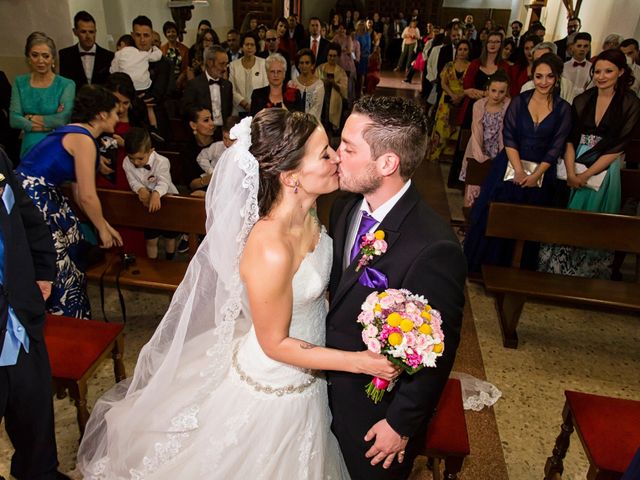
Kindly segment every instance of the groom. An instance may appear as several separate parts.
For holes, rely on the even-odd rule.
[[[343,130],[338,154],[339,162],[340,188],[353,194],[336,200],[332,208],[330,226],[334,244],[333,263],[330,284],[331,303],[327,319],[327,346],[343,350],[356,351],[364,349],[360,325],[355,322],[365,298],[374,290],[381,291],[387,288],[405,288],[428,299],[429,304],[442,313],[445,349],[435,368],[426,368],[411,376],[403,372],[394,388],[376,405],[365,395],[365,386],[370,380],[370,376],[339,372],[328,372],[330,404],[333,416],[332,429],[338,439],[352,480],[403,479],[408,477],[453,364],[459,340],[464,301],[464,287],[466,264],[460,245],[447,223],[423,201],[411,178],[425,154],[427,143],[426,120],[419,106],[398,97],[364,97],[356,102]],[[375,270],[367,283],[364,270],[354,271],[358,262],[360,238],[364,233],[383,230],[388,247],[386,252],[370,261],[368,267]]]

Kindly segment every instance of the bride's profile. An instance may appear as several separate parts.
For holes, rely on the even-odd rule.
[[[240,122],[230,133],[237,141],[222,156],[206,196],[207,233],[153,338],[141,349],[133,378],[117,385],[96,403],[78,453],[78,466],[87,479],[292,479],[349,479],[337,442],[330,431],[330,417],[325,383],[320,370],[339,370],[393,378],[398,372],[384,357],[367,352],[348,352],[325,348],[326,289],[332,262],[332,242],[313,213],[316,197],[338,189],[337,160],[324,131],[312,115],[270,108]]]

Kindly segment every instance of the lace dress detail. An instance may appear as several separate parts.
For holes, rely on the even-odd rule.
[[[89,479],[225,479],[297,479],[337,480],[349,478],[336,440],[331,433],[326,382],[318,373],[278,362],[266,356],[259,346],[253,326],[249,331],[232,345],[233,355],[220,383],[206,387],[209,375],[217,376],[220,372],[212,370],[211,357],[206,353],[217,347],[211,345],[212,336],[204,334],[185,345],[192,354],[180,367],[176,378],[174,394],[159,401],[155,409],[160,415],[177,404],[187,403],[190,397],[200,398],[203,391],[211,389],[197,404],[193,401],[170,420],[164,432],[153,431],[143,432],[124,450],[126,471],[112,471],[110,458],[104,458],[92,464]],[[316,249],[305,257],[293,279],[293,310],[290,328],[290,336],[315,344],[324,345],[327,305],[324,295],[330,274],[332,251],[331,240],[323,229]],[[117,416],[117,409],[109,413]]]

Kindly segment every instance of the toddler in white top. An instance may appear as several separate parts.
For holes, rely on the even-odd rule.
[[[137,194],[139,199],[151,213],[159,211],[161,207],[161,197],[167,194],[179,194],[178,190],[172,182],[170,171],[170,163],[167,158],[155,152],[152,146],[150,137],[145,129],[134,127],[125,135],[125,150],[128,156],[124,159],[123,167],[129,184],[132,190]],[[169,232],[152,229],[145,229],[146,248],[148,257],[154,259],[158,258],[158,241],[160,236],[165,237],[165,245],[166,257],[169,260],[174,258],[176,247],[176,238],[181,234],[176,232]]]
[[[202,150],[196,159],[198,164],[204,173],[190,182],[190,187],[193,191],[191,196],[204,196],[207,188],[213,176],[215,167],[222,154],[235,142],[230,137],[230,130],[241,120],[236,116],[230,116],[225,121],[222,127],[223,140],[213,143],[208,147]]]
[[[141,51],[136,48],[133,39],[130,35],[125,35],[119,39],[118,45],[119,47],[115,54],[110,67],[110,73],[121,72],[128,74],[133,81],[134,87],[137,92],[143,92],[149,89],[152,83],[149,71],[149,63],[159,61],[162,57],[162,51],[154,46],[148,51]]]

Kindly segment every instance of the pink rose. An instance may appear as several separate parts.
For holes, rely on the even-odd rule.
[[[427,336],[423,334],[417,334],[415,340],[415,346],[416,350],[421,351],[419,352],[425,351],[430,344],[430,342]]]
[[[358,322],[364,325],[369,325],[373,322],[374,318],[374,313],[370,310],[364,310],[359,314],[358,318]]]
[[[416,344],[416,335],[411,331],[404,333],[405,340],[408,347],[414,347]]]
[[[379,255],[386,252],[387,248],[387,243],[383,240],[375,240],[373,243],[373,247],[377,254]]]
[[[377,336],[379,332],[377,327],[374,325],[370,324],[364,329],[364,333],[366,333],[367,337],[373,338]]]
[[[412,302],[408,302],[405,306],[405,310],[408,315],[420,315],[421,311],[420,310],[416,305],[416,304]]]
[[[379,354],[381,351],[381,345],[379,341],[375,338],[371,338],[367,339],[366,343],[368,350],[374,353]]]
[[[378,301],[383,309],[387,309],[391,308],[394,304],[395,302],[392,296],[388,295]]]

